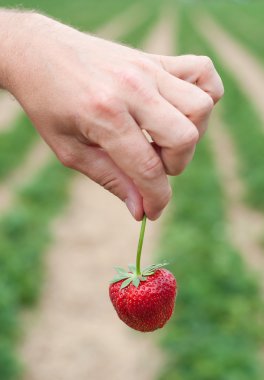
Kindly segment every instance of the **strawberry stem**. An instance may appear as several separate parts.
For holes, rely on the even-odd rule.
[[[146,215],[144,214],[142,221],[141,227],[139,240],[138,245],[137,253],[136,264],[136,272],[137,276],[140,276],[141,274],[141,270],[140,266],[141,258],[142,249],[144,238],[146,223]]]

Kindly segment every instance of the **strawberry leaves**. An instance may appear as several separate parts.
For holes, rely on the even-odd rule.
[[[138,245],[136,261],[136,265],[132,264],[128,264],[128,271],[120,267],[115,268],[117,274],[110,283],[113,284],[120,281],[123,281],[121,285],[120,290],[125,288],[132,283],[137,289],[141,281],[146,281],[148,276],[154,275],[157,270],[169,264],[165,262],[161,264],[154,264],[149,266],[145,268],[141,271],[140,265],[142,249],[145,231],[146,223],[146,219],[147,221],[146,215],[144,215],[142,221],[139,240]]]
[[[122,284],[120,288],[121,289],[123,289],[129,285],[133,280],[132,278],[129,278],[125,280]]]
[[[124,289],[125,288],[132,283],[137,289],[141,281],[146,281],[148,276],[154,275],[156,271],[161,268],[169,264],[165,261],[164,263],[158,264],[153,264],[144,268],[142,272],[138,275],[137,273],[136,266],[132,264],[128,265],[129,271],[127,271],[124,269],[120,267],[115,267],[115,269],[117,273],[111,281],[111,284],[124,280],[121,285],[120,290]]]
[[[157,264],[153,264],[143,269],[142,274],[144,276],[148,276],[152,275],[159,269],[169,264],[166,262],[163,263]]]

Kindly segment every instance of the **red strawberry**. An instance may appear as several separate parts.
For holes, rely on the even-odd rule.
[[[172,273],[165,269],[159,269],[166,264],[159,264],[150,266],[144,269],[140,275],[138,275],[135,266],[129,266],[130,272],[125,272],[122,268],[117,268],[118,275],[112,282],[109,289],[110,298],[118,315],[121,320],[133,329],[144,332],[150,332],[163,327],[170,318],[174,308],[176,292],[176,281]]]
[[[113,305],[120,319],[133,329],[144,332],[150,332],[163,327],[170,318],[174,308],[177,286],[176,281],[172,273],[165,269],[160,269],[168,263],[147,266],[142,272],[140,266],[142,248],[146,223],[146,216],[144,215],[142,222],[137,252],[136,265],[129,265],[129,273],[120,267],[116,268],[118,273],[112,281],[109,288],[109,294]]]

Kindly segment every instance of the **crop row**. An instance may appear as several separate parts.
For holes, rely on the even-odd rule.
[[[28,118],[23,114],[21,114],[10,127],[0,133],[0,181],[5,179],[10,173],[20,165],[23,164],[23,160],[25,157],[28,151],[34,142],[37,136]]]
[[[240,173],[245,183],[247,190],[246,197],[250,205],[260,210],[264,211],[264,178],[263,174],[264,162],[264,131],[262,121],[253,104],[254,100],[249,99],[245,93],[240,89],[239,85],[229,72],[221,67],[220,62],[212,47],[207,46],[206,50],[213,58],[218,67],[226,87],[225,95],[222,101],[223,107],[223,118],[233,139],[234,144],[240,160]],[[250,36],[254,35],[254,28],[250,34]],[[256,28],[257,33],[260,33],[259,28]],[[264,59],[264,49],[262,56]],[[264,30],[262,25],[262,34]]]
[[[263,21],[264,5],[262,1],[258,2],[250,2],[242,4],[240,3],[233,4],[229,2],[228,4],[217,4],[214,2],[206,7],[223,25],[231,33],[246,46],[251,53],[256,54],[264,62],[264,47],[261,36],[263,35],[264,28],[263,27]]]
[[[74,26],[86,31],[91,31],[108,22],[115,15],[124,10],[137,1],[131,0],[116,0],[112,1],[106,0],[80,0],[76,1],[66,0],[60,0],[56,1],[52,0],[40,0],[36,2],[36,0],[23,0],[23,8],[36,10],[54,17],[66,23]],[[1,6],[13,7],[17,8],[21,3],[17,0],[1,0]]]
[[[0,268],[1,272],[0,283],[0,379],[15,380],[20,378],[22,369],[16,354],[16,346],[21,334],[19,315],[23,308],[33,306],[38,299],[42,285],[42,279],[45,274],[43,262],[44,254],[52,240],[51,222],[61,211],[68,198],[68,190],[72,175],[70,170],[63,168],[57,161],[50,161],[31,182],[16,192],[16,202],[10,211],[0,219]],[[0,162],[3,172],[0,171],[0,178],[6,178],[16,166],[20,164],[35,138],[36,134],[27,118],[23,115],[17,121],[13,127],[0,135],[0,148],[3,146],[3,151],[0,150]],[[125,40],[133,45],[137,44],[155,19],[154,12],[150,11],[150,16],[144,26],[140,26],[130,35],[124,36]],[[131,4],[130,0],[124,1],[111,2],[107,6],[107,10],[110,6],[112,10],[108,15],[113,14],[113,9],[123,8],[125,4]],[[55,14],[56,2],[43,2],[43,10],[49,3]],[[30,7],[31,1],[25,1],[24,4]],[[94,4],[94,1],[90,1],[89,5]],[[101,15],[97,20],[101,19]]]
[[[263,306],[258,282],[246,267],[238,251],[233,247],[227,232],[224,198],[213,155],[209,142],[206,138],[198,147],[196,157],[187,172],[173,181],[174,195],[168,219],[164,229],[159,256],[171,262],[170,268],[175,274],[178,280],[179,286],[175,315],[163,334],[162,343],[169,357],[169,361],[160,378],[165,380],[223,380],[260,380],[262,376],[261,365],[257,359],[261,344],[263,344],[263,327],[260,321],[263,317]],[[181,53],[209,54],[205,44],[198,35],[187,15],[182,11],[180,37]],[[225,86],[229,88],[228,81]]]
[[[261,119],[254,106],[254,100],[249,99],[240,88],[239,84],[233,77],[231,73],[222,66],[222,63],[214,51],[213,46],[209,46],[204,40],[202,43],[202,51],[200,45],[201,38],[197,30],[192,39],[197,41],[193,45],[192,51],[198,54],[206,54],[212,57],[214,62],[218,69],[225,85],[225,94],[221,102],[223,111],[222,114],[225,124],[231,136],[237,153],[239,158],[239,168],[240,174],[245,184],[246,190],[246,199],[251,206],[259,210],[264,211],[264,178],[263,174],[264,162],[264,132]],[[194,17],[198,16],[193,12]]]
[[[16,378],[18,367],[13,351],[19,333],[18,322],[18,313],[21,307],[32,305],[36,300],[41,288],[41,279],[43,275],[43,253],[51,240],[50,222],[60,211],[67,197],[67,191],[70,178],[69,171],[56,162],[51,162],[34,178],[33,182],[19,191],[16,202],[12,210],[0,220],[0,266],[1,270],[0,287],[0,378],[7,380]]]

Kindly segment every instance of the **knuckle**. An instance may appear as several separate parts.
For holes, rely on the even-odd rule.
[[[141,90],[142,86],[142,78],[141,74],[139,70],[131,67],[131,68],[125,70],[120,73],[119,74],[121,83],[127,88],[136,92],[138,92]]]
[[[183,136],[182,134],[181,145],[181,151],[188,150],[195,146],[198,143],[199,139],[199,133],[197,129],[193,126],[193,127],[185,129]]]
[[[137,59],[134,63],[140,70],[147,73],[152,72],[152,71],[157,69],[157,65],[151,60],[146,56],[144,56],[137,58]]]
[[[122,111],[122,104],[120,100],[113,94],[112,94],[103,93],[95,95],[91,101],[91,107],[95,114],[102,116],[105,118],[116,118]]]
[[[202,71],[205,72],[211,71],[215,70],[214,64],[211,58],[207,56],[199,56],[200,63]]]
[[[140,176],[145,180],[150,181],[148,180],[153,180],[159,177],[163,174],[164,171],[163,166],[160,159],[157,155],[152,155],[154,156],[149,157],[143,162],[140,165]]]
[[[199,115],[205,115],[209,114],[212,110],[214,106],[214,102],[212,98],[207,93],[203,92],[202,92],[196,102],[195,110],[194,112]]]

